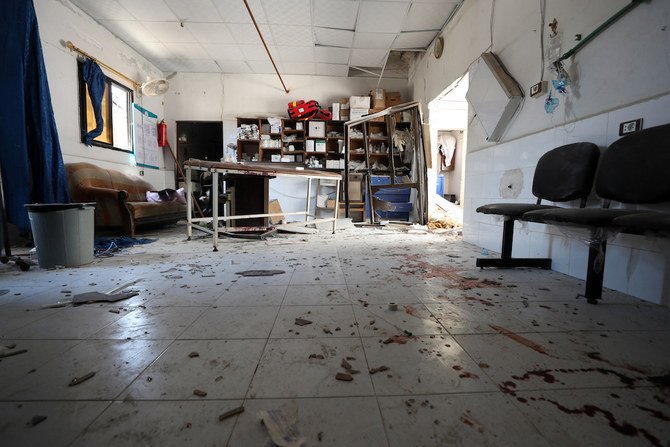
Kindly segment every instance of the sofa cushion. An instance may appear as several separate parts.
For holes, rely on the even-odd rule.
[[[128,202],[127,205],[135,220],[141,221],[142,220],[153,220],[151,219],[172,214],[177,215],[182,215],[178,217],[186,217],[186,206],[177,202],[148,202]]]
[[[82,187],[88,187],[113,188],[112,180],[108,171],[90,163],[81,162],[77,163],[66,164],[66,168],[70,190],[74,201],[80,201],[77,198],[77,190]]]

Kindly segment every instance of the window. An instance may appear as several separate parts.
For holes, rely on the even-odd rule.
[[[93,140],[93,145],[133,153],[132,140],[132,118],[131,105],[133,101],[133,91],[106,76],[106,86],[102,101],[102,112],[104,124],[102,133]],[[79,63],[79,72],[80,86],[79,90],[80,102],[80,120],[82,133],[95,129],[97,125],[87,86],[83,79],[81,68],[83,64]]]

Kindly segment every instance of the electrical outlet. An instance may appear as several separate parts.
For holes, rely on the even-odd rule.
[[[619,130],[619,136],[625,135],[639,131],[642,127],[642,118],[637,119],[620,123]]]
[[[530,87],[530,96],[533,97],[537,97],[542,95],[546,93],[547,91],[547,85],[548,85],[547,81],[542,81]]]
[[[144,170],[140,170],[139,173],[140,176],[144,176]]]

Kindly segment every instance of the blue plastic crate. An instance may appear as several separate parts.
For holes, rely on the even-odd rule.
[[[374,213],[381,219],[401,221],[408,221],[410,212],[384,211],[378,210]]]

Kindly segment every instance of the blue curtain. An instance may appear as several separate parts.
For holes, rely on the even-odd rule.
[[[23,205],[27,203],[69,203],[69,194],[43,57],[36,15],[32,0],[2,0],[2,13],[0,17],[0,99],[0,159],[8,220],[25,233],[30,227],[27,213]]]
[[[88,87],[89,97],[90,97],[96,120],[97,127],[88,132],[82,130],[85,144],[90,146],[93,140],[102,133],[104,126],[104,122],[102,114],[102,101],[106,86],[106,79],[98,64],[94,61],[90,59],[86,59],[82,67],[82,75]]]

